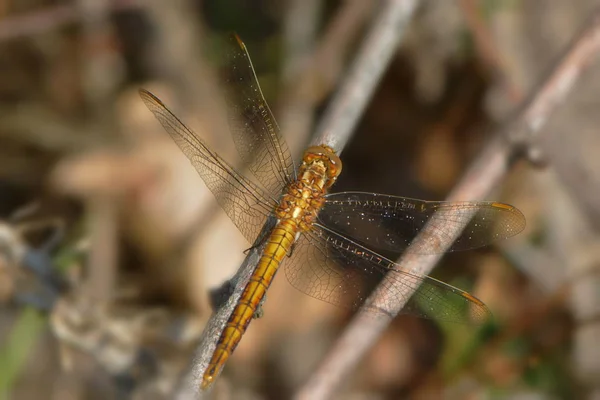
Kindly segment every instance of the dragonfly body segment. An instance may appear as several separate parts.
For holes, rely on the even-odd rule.
[[[341,162],[333,150],[326,146],[313,146],[306,151],[298,172],[298,180],[289,183],[274,213],[278,217],[278,222],[267,239],[266,245],[257,267],[250,278],[238,304],[232,313],[219,339],[214,353],[203,377],[202,388],[207,388],[214,380],[240,341],[272,281],[285,256],[291,253],[293,244],[300,233],[310,230],[323,204],[326,191],[335,181],[341,170]]]
[[[257,182],[251,180],[236,170],[208,146],[155,96],[148,91],[140,90],[141,98],[188,158],[227,215],[250,243],[254,243],[266,222],[274,216],[278,222],[264,238],[264,249],[258,264],[223,330],[203,376],[201,388],[206,389],[212,384],[243,336],[281,264],[290,284],[305,294],[341,307],[356,309],[363,305],[375,285],[380,285],[390,306],[402,301],[405,305],[402,312],[436,320],[464,323],[484,323],[491,313],[482,301],[462,290],[430,277],[409,271],[392,260],[405,250],[420,254],[433,254],[478,248],[515,235],[524,229],[526,219],[519,210],[507,204],[481,201],[449,202],[434,202],[382,194],[362,192],[327,193],[341,172],[342,164],[332,148],[324,145],[310,147],[304,154],[300,166],[296,169],[285,141],[263,96],[244,44],[236,35],[229,37],[224,88],[233,139],[238,152]],[[427,225],[432,239],[412,242]]]

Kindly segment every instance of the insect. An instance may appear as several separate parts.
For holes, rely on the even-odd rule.
[[[514,235],[523,230],[525,223],[524,215],[513,206],[495,202],[433,202],[373,193],[357,192],[327,193],[342,171],[342,163],[332,148],[326,145],[312,146],[305,151],[300,164],[296,170],[286,143],[263,96],[245,45],[235,34],[229,38],[227,56],[226,97],[231,118],[232,135],[238,152],[259,183],[254,183],[233,168],[175,116],[156,96],[142,89],[140,94],[144,102],[189,159],[226,213],[251,244],[255,242],[268,217],[273,216],[278,220],[264,240],[264,250],[257,266],[219,339],[201,384],[203,390],[211,385],[240,341],[281,264],[292,286],[309,295],[339,306],[355,308],[361,305],[374,285],[386,276],[396,282],[389,290],[390,301],[404,295],[394,287],[409,286],[415,294],[407,301],[404,312],[434,319],[463,322],[470,318],[480,323],[491,314],[483,302],[466,292],[432,278],[407,271],[381,253],[402,253],[430,218],[436,219],[448,244],[457,225],[466,226],[462,234],[451,246],[449,251],[477,248]],[[419,254],[435,254],[440,244],[424,242],[409,249]]]

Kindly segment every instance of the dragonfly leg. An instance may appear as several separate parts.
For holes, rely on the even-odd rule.
[[[249,252],[253,250],[258,248],[261,245],[259,244],[255,245],[252,245],[252,246],[248,248],[243,251],[243,254],[247,256]]]
[[[245,250],[244,250],[243,254],[247,256],[250,251],[257,249],[263,245],[270,235],[270,230],[266,230],[266,231],[261,232],[261,234],[256,240],[253,245]]]
[[[290,247],[288,252],[287,255],[288,257],[292,257],[295,247],[297,242],[294,242]]]
[[[263,317],[264,313],[263,305],[266,300],[266,293],[260,301],[253,315],[254,320],[255,319],[258,319]]]

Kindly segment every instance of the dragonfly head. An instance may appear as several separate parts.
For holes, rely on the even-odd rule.
[[[326,183],[325,188],[329,188],[335,181],[341,172],[342,168],[342,164],[340,158],[336,155],[334,150],[331,147],[324,145],[318,146],[310,146],[304,153],[303,162],[307,164],[322,164],[326,178]]]

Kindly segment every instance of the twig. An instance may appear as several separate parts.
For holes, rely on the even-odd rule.
[[[309,63],[309,67],[299,81],[299,89],[312,103],[316,104],[324,99],[335,86],[341,76],[345,58],[348,51],[356,41],[362,27],[371,19],[373,13],[378,3],[359,0],[349,0],[344,3],[339,11],[328,24]]]
[[[311,111],[327,96],[328,96],[339,80],[346,55],[351,46],[355,42],[360,30],[372,15],[372,11],[377,4],[360,0],[349,0],[342,5],[339,11],[328,24],[318,42],[311,56],[302,63],[295,65],[296,75],[286,74],[286,86],[283,90],[284,96],[283,102],[284,106],[281,112],[280,123],[289,145],[293,152],[300,144],[305,145],[313,122],[313,114],[297,117],[297,114],[308,113],[307,109]],[[293,107],[299,111],[294,112]],[[285,63],[291,63],[287,59]]]
[[[564,97],[582,71],[600,51],[600,8],[593,15],[583,31],[573,42],[547,79],[533,93],[513,122],[508,124],[494,135],[492,140],[472,164],[460,183],[455,188],[448,198],[449,201],[483,199],[488,192],[498,185],[509,169],[510,159],[516,143],[507,139],[511,137],[518,138],[522,141],[529,141],[539,133],[550,114]],[[390,318],[383,315],[377,316],[360,312],[350,324],[317,370],[296,396],[297,399],[330,399],[333,393],[377,339],[390,322]],[[440,247],[440,255],[417,256],[408,252],[398,261],[403,268],[423,274],[428,274],[439,260],[444,249]],[[403,296],[393,296],[402,300],[390,307],[389,296],[382,302],[382,290],[378,288],[367,301],[370,307],[377,307],[395,316],[403,307],[411,292],[403,289]],[[432,241],[445,242],[436,237],[436,231],[428,224],[414,241],[416,245],[423,241]],[[379,287],[389,287],[390,282],[385,282]],[[394,290],[401,291],[400,287]]]
[[[385,3],[378,17],[373,22],[370,34],[364,43],[350,74],[346,78],[346,82],[335,100],[329,117],[331,121],[324,125],[328,129],[334,129],[334,135],[324,132],[321,143],[329,143],[340,151],[349,138],[353,126],[346,121],[337,121],[344,126],[337,126],[332,116],[341,119],[348,113],[361,113],[376,84],[388,63],[404,31],[405,26],[415,7],[416,0],[390,0]],[[232,282],[236,287],[228,300],[210,319],[199,344],[197,352],[184,377],[177,394],[177,399],[201,398],[204,394],[200,389],[202,376],[209,362],[221,333],[259,260],[263,248],[254,248],[249,253]],[[270,231],[271,225],[263,227],[263,233]],[[352,124],[356,123],[358,116],[353,116]],[[350,83],[356,80],[360,85]],[[335,102],[343,104],[337,106]],[[337,134],[341,136],[334,139]],[[367,71],[361,73],[361,69]]]
[[[362,114],[377,85],[393,56],[416,7],[416,0],[388,0],[385,4],[376,18],[371,29],[348,73],[330,106],[317,128],[316,134],[312,142],[316,144],[325,144],[331,146],[339,155],[348,140],[358,120]]]
[[[278,107],[278,120],[293,155],[297,154],[301,147],[305,145],[313,122],[314,108],[314,102],[310,102],[300,95],[302,88],[295,85],[302,72],[306,70],[306,65],[314,47],[317,33],[318,22],[322,13],[323,4],[319,1],[293,0],[288,3],[285,17],[284,30],[284,62],[282,70],[284,93],[283,107]],[[294,88],[298,90],[288,90]]]

